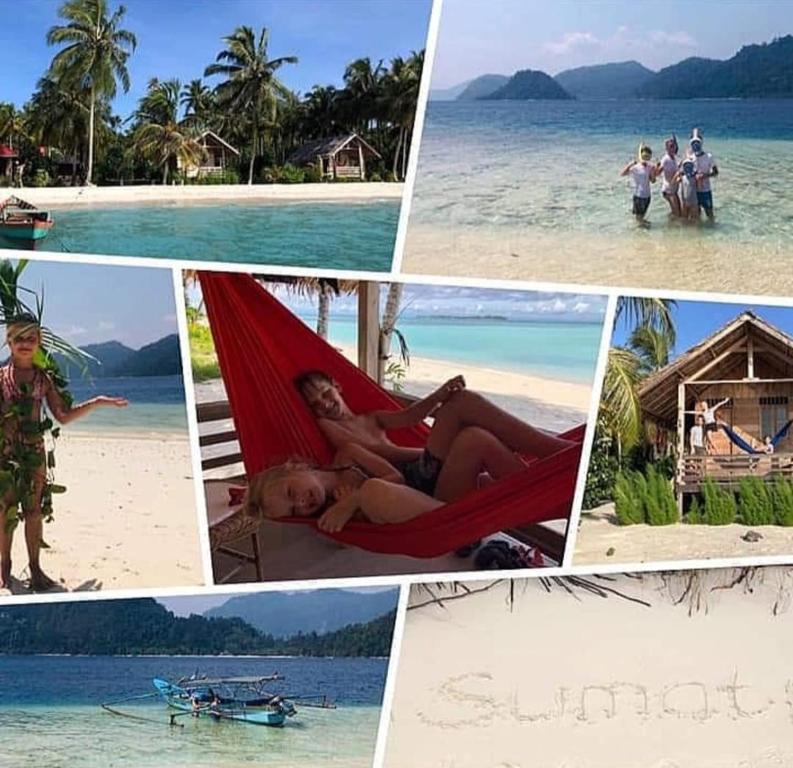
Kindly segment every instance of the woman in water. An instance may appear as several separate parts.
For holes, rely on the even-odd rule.
[[[624,177],[629,176],[633,185],[633,204],[632,211],[638,223],[642,225],[646,223],[645,218],[651,199],[651,185],[656,179],[656,165],[652,163],[652,151],[650,147],[642,143],[639,148],[638,159],[630,162],[622,171],[620,175]]]

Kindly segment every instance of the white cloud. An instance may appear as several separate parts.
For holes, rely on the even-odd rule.
[[[59,332],[59,336],[60,335],[66,338],[80,336],[87,334],[87,329],[81,326],[73,325],[65,330]]]
[[[567,54],[572,50],[587,46],[597,46],[601,45],[601,41],[594,35],[588,32],[573,32],[569,33],[565,33],[559,41],[546,43],[543,48],[551,53],[558,55],[563,55]]]
[[[98,324],[98,330],[112,330],[116,327],[114,322],[110,321],[100,320]]]
[[[577,301],[572,308],[572,311],[576,313],[583,313],[589,311],[590,307],[589,303],[584,301]]]

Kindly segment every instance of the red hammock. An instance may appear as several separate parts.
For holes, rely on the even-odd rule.
[[[265,468],[294,457],[310,458],[327,464],[334,454],[292,381],[303,372],[315,369],[325,371],[341,385],[345,399],[354,412],[401,408],[397,401],[310,329],[248,275],[199,272],[200,283],[245,466],[249,478]],[[532,461],[526,469],[461,499],[424,514],[408,522],[390,525],[353,521],[331,538],[372,551],[421,557],[440,556],[507,527],[569,517],[585,427],[580,426],[562,435],[577,444],[546,458]],[[422,447],[428,430],[422,426],[389,434],[399,445]],[[316,526],[314,519],[288,518],[284,521]]]

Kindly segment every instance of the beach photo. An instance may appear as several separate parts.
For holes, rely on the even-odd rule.
[[[185,286],[209,530],[216,582],[295,579],[537,567],[561,562],[603,324],[606,300],[602,296],[312,278],[187,272]]]
[[[34,753],[41,768],[78,765],[82,768],[166,768],[171,766],[233,768],[254,765],[264,768],[371,768],[396,615],[398,587],[320,590],[91,601],[0,607],[0,727],[4,736],[0,766],[11,768],[26,763]]]
[[[768,768],[792,765],[790,708],[793,702],[793,686],[788,669],[793,573],[789,567],[596,576],[575,576],[413,586],[407,611],[384,768],[613,768],[618,765],[663,768]]]
[[[0,515],[0,597],[41,592],[88,591],[138,587],[195,585],[204,583],[176,315],[173,275],[170,270],[40,261],[0,261],[0,321],[5,349],[0,355],[0,410],[3,414],[0,489],[2,508]]]
[[[461,0],[443,5],[402,266],[405,272],[523,279],[595,285],[714,290],[772,295],[791,292],[793,281],[773,266],[790,255],[793,232],[793,205],[789,192],[793,162],[793,5],[769,1],[714,4],[705,0],[632,3],[622,0],[583,4],[569,0],[549,4],[504,0],[493,5]]]
[[[431,0],[371,3],[364,0],[331,0],[286,6],[273,0],[197,0],[186,14],[183,2],[95,0],[29,0],[0,29],[0,67],[15,74],[0,89],[0,188],[0,234],[0,247],[35,248],[54,251],[389,271],[417,106]]]
[[[711,302],[621,297],[617,303],[617,316],[606,368],[574,555],[575,564],[624,563],[790,554],[793,549],[793,410],[793,312],[792,308]]]

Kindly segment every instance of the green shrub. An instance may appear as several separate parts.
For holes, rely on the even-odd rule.
[[[324,179],[322,173],[317,165],[313,164],[303,169],[304,175],[303,181],[307,183],[321,183]]]
[[[380,173],[375,171],[375,172],[371,173],[369,176],[368,180],[372,182],[380,182],[382,181],[382,177]]]
[[[793,482],[779,475],[775,480],[770,491],[773,505],[774,517],[776,524],[784,526],[793,526]]]
[[[758,477],[745,477],[740,481],[738,497],[738,518],[741,523],[751,526],[770,525],[774,524],[774,509],[771,495],[764,481]]]
[[[47,187],[51,185],[51,176],[44,168],[37,169],[30,182],[31,186],[36,188]]]
[[[651,525],[668,525],[678,522],[678,513],[676,500],[671,482],[652,465],[648,465],[643,498],[646,522]]]
[[[690,524],[700,524],[704,522],[703,511],[698,496],[694,495],[688,511],[683,521]]]
[[[591,509],[607,501],[612,500],[618,467],[617,459],[610,454],[611,438],[601,434],[596,430],[593,446],[588,469],[582,505],[584,509]]]
[[[620,525],[627,525],[643,523],[645,518],[639,479],[643,481],[643,476],[638,473],[628,471],[617,473],[614,488],[615,513]]]
[[[701,487],[703,502],[703,519],[706,524],[713,525],[727,525],[735,522],[737,513],[737,505],[733,493],[721,488],[710,478],[706,478]]]

